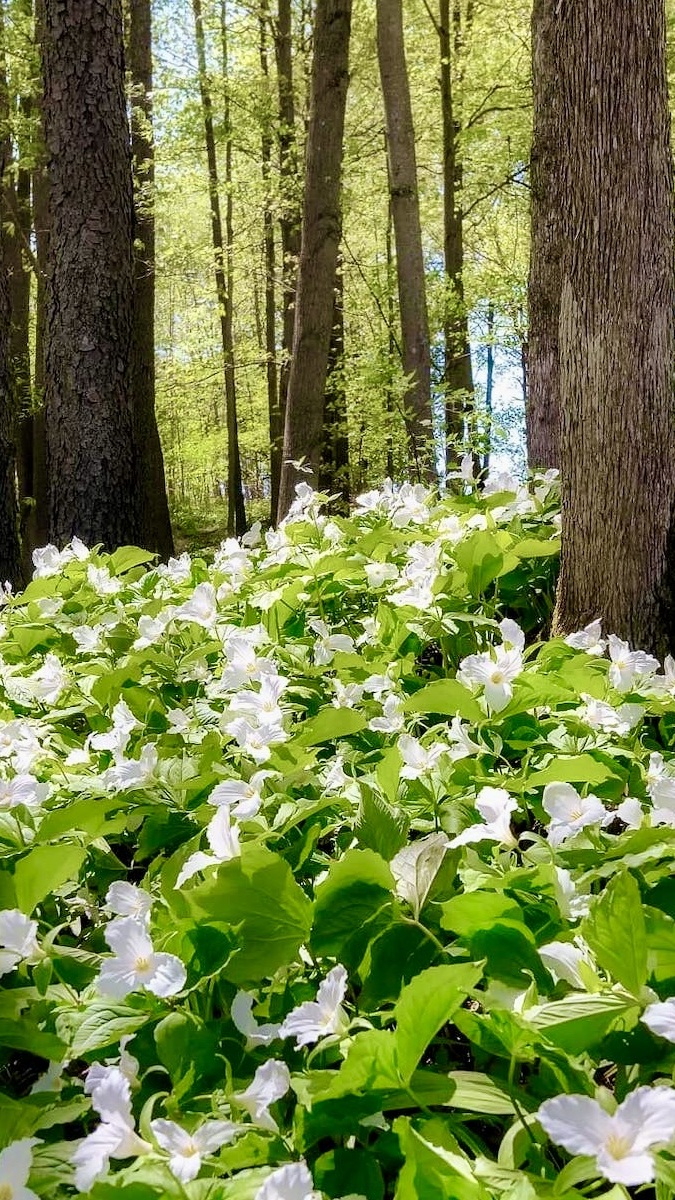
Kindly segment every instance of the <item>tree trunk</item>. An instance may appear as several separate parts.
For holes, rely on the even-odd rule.
[[[280,210],[279,220],[283,266],[282,333],[282,358],[279,379],[279,401],[282,444],[293,346],[297,271],[300,252],[302,212],[298,186],[298,163],[294,90],[291,0],[278,0],[278,11],[274,36],[277,71],[279,114]],[[279,454],[279,474],[272,479],[271,512],[276,516],[281,472],[282,447]]]
[[[333,323],[329,349],[329,357],[324,406],[324,431],[321,464],[319,475],[319,487],[321,491],[336,494],[337,498],[333,505],[336,512],[348,515],[350,498],[349,446],[347,416],[347,404],[344,377],[344,349],[345,335],[344,312],[344,283],[341,265],[339,261],[334,292]]]
[[[155,410],[155,349],[154,345],[155,287],[154,154],[152,96],[152,24],[150,0],[129,0],[128,62],[131,90],[131,144],[134,168],[134,214],[135,218],[134,261],[134,318],[132,335],[131,370],[136,448],[139,472],[140,506],[140,539],[143,546],[166,559],[173,553],[173,541],[167,496],[163,457]]]
[[[495,311],[493,303],[489,301],[487,313],[486,378],[485,404],[486,414],[486,439],[482,465],[483,478],[487,478],[489,472],[491,448],[494,381],[494,362],[495,358],[494,345]]]
[[[284,449],[278,514],[279,520],[285,516],[293,500],[296,482],[306,481],[316,487],[321,453],[324,400],[333,317],[335,277],[341,232],[340,194],[351,21],[351,0],[317,0],[312,71],[310,120],[307,146],[301,253],[298,275],[294,341],[285,424]],[[303,459],[307,474],[297,464]]]
[[[227,526],[228,534],[242,534],[246,527],[238,438],[238,428],[234,387],[234,358],[232,340],[232,321],[231,292],[227,289],[231,260],[229,252],[226,258],[220,202],[219,183],[213,120],[213,106],[206,64],[206,49],[201,0],[193,0],[193,6],[200,89],[206,148],[215,278],[223,353],[225,403],[228,438],[228,511]],[[226,128],[228,163],[231,168],[231,136],[228,110],[226,114]],[[226,56],[226,27],[223,14],[223,49]],[[228,209],[231,204],[231,192],[228,187]]]
[[[9,356],[10,312],[8,277],[4,262],[0,262],[0,585],[7,581],[15,587],[21,584],[21,561],[18,525],[15,452],[13,439],[12,402],[9,372]],[[3,252],[4,238],[0,237],[0,256]]]
[[[559,459],[559,405],[560,373],[558,338],[560,307],[562,210],[567,198],[559,191],[566,132],[561,116],[561,98],[558,85],[559,57],[558,32],[559,20],[556,0],[535,0],[532,17],[533,137],[530,168],[531,196],[531,250],[529,284],[529,395],[526,411],[528,461],[531,468],[557,467]]]
[[[439,0],[439,20],[437,26],[440,49],[440,80],[443,138],[443,191],[444,265],[446,288],[444,315],[444,375],[446,442],[446,468],[449,472],[457,467],[465,437],[464,422],[465,410],[473,408],[474,389],[467,314],[465,305],[463,280],[464,248],[463,214],[461,206],[462,166],[458,141],[461,125],[453,96],[453,79],[450,0]]]
[[[411,470],[418,480],[435,481],[432,430],[430,348],[417,178],[414,131],[403,36],[402,0],[377,0],[377,48],[384,104],[389,166],[389,183],[394,227],[402,337],[403,370],[411,383],[404,400]]]
[[[33,228],[35,241],[37,282],[35,306],[34,395],[34,409],[31,421],[32,469],[32,494],[35,503],[24,526],[24,559],[34,548],[46,545],[49,535],[49,510],[46,451],[46,426],[44,402],[45,365],[46,285],[49,256],[48,248],[49,218],[49,182],[46,164],[43,104],[41,98],[39,102],[40,116],[39,147],[32,174]],[[35,0],[35,39],[39,49],[43,43],[44,17],[44,0]]]
[[[561,127],[569,132],[560,192],[564,197],[560,340],[560,439],[562,491],[562,563],[554,625],[557,634],[579,628],[592,618],[602,617],[605,629],[658,654],[674,647],[673,564],[675,525],[675,428],[673,424],[674,301],[672,164],[665,50],[664,0],[597,0],[558,6],[558,59]]]
[[[275,519],[280,477],[283,434],[282,415],[279,400],[279,387],[276,352],[275,244],[272,202],[271,175],[273,140],[270,124],[269,65],[267,39],[269,16],[269,0],[262,0],[259,16],[260,49],[260,62],[264,88],[264,111],[262,115],[261,156],[264,193],[263,224],[263,252],[265,276],[265,329],[264,333],[270,448],[270,501],[271,521]]]
[[[60,544],[77,535],[90,545],[101,542],[108,548],[138,540],[138,509],[129,367],[133,307],[132,218],[132,177],[125,93],[121,0],[46,0],[43,55],[44,115],[50,183],[50,265],[48,281],[46,343],[46,414],[51,538]]]

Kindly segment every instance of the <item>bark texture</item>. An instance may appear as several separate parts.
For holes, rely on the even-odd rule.
[[[270,449],[270,504],[271,520],[275,518],[281,469],[281,460],[283,437],[283,421],[279,398],[279,385],[276,350],[276,298],[275,277],[276,255],[271,174],[272,168],[273,136],[269,89],[269,63],[268,42],[269,0],[262,0],[259,16],[259,46],[260,62],[263,85],[263,102],[261,144],[261,157],[263,184],[265,196],[263,215],[263,244],[265,311],[264,347],[265,351]]]
[[[464,223],[461,203],[462,181],[462,162],[459,144],[461,123],[453,95],[453,60],[451,30],[450,0],[439,0],[439,19],[437,25],[440,54],[440,76],[443,142],[443,178],[444,264],[446,283],[446,294],[444,320],[444,368],[446,447],[446,466],[449,472],[455,468],[461,455],[464,438],[464,413],[472,408],[474,389],[467,314],[464,297],[463,271],[464,261]]]
[[[278,127],[280,186],[280,205],[279,222],[281,238],[283,299],[282,304],[282,358],[279,376],[279,399],[281,434],[278,453],[272,465],[271,511],[273,515],[277,513],[283,445],[283,436],[293,345],[297,271],[300,252],[302,208],[298,187],[298,163],[293,68],[293,49],[291,0],[278,0],[277,19],[274,32],[275,55],[277,70],[279,121]]]
[[[10,303],[7,272],[3,261],[0,261],[0,585],[7,581],[18,587],[21,581],[21,560],[18,527],[18,514],[16,484],[16,469],[12,422],[12,405],[9,366]],[[0,247],[0,255],[4,254]]]
[[[351,22],[351,0],[318,0],[315,20],[309,128],[307,146],[301,252],[298,275],[293,353],[285,418],[284,448],[278,514],[279,520],[285,516],[294,497],[295,483],[302,481],[317,485],[323,437],[324,399],[333,321],[335,277],[341,232],[340,192]],[[308,474],[293,465],[304,459]]]
[[[562,210],[566,200],[560,189],[567,131],[561,120],[562,99],[558,82],[560,48],[558,42],[560,21],[557,0],[535,0],[532,17],[533,137],[530,172],[531,192],[531,251],[529,281],[529,391],[526,413],[528,462],[531,468],[555,467],[559,465],[559,434],[560,374],[558,332],[560,311],[562,232]]]
[[[46,340],[46,414],[51,538],[60,544],[76,534],[89,544],[101,542],[110,547],[138,540],[135,457],[129,369],[133,303],[131,162],[126,108],[121,0],[45,0],[43,63],[44,85],[44,116],[50,184],[50,266],[48,280]]]
[[[394,227],[402,340],[403,370],[412,381],[405,397],[406,418],[411,472],[419,479],[434,480],[432,447],[430,346],[416,166],[415,139],[403,33],[402,0],[377,0],[377,50],[384,105],[389,167],[389,184]]]
[[[232,292],[230,240],[226,254],[219,190],[219,178],[213,120],[213,103],[207,70],[205,36],[201,0],[193,0],[197,56],[207,161],[214,268],[223,354],[226,421],[228,436],[228,511],[227,526],[229,534],[242,534],[247,527],[242,484],[236,404],[232,312]],[[231,173],[231,132],[229,128],[229,103],[226,83],[226,174]],[[226,15],[223,8],[221,27],[225,75],[227,68],[227,36]],[[226,221],[228,235],[231,229],[231,189],[228,189]]]
[[[345,328],[344,315],[344,293],[342,265],[339,261],[334,294],[333,325],[330,342],[328,368],[324,406],[324,434],[319,479],[319,490],[335,495],[333,510],[343,514],[349,514],[350,492],[349,448],[347,409],[344,373]]]
[[[155,412],[155,349],[154,345],[155,293],[154,153],[152,99],[152,25],[150,0],[129,0],[128,62],[131,98],[131,142],[134,171],[134,311],[131,362],[134,426],[139,475],[140,509],[140,539],[143,546],[166,559],[173,553],[173,541],[167,496],[162,450]]]
[[[558,5],[561,123],[570,133],[561,186],[564,195],[560,341],[562,520],[562,563],[554,627],[559,634],[575,629],[600,616],[605,627],[638,646],[659,653],[673,647],[673,563],[675,523],[675,426],[673,422],[674,284],[673,259],[673,188],[665,46],[664,0],[566,0]]]

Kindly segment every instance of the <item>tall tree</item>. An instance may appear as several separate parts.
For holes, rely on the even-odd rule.
[[[10,304],[8,274],[4,260],[4,234],[0,230],[0,584],[8,580],[14,587],[21,582],[21,558],[18,525],[18,516],[13,418],[13,408],[9,356],[10,330]],[[5,162],[0,160],[0,169],[4,171]]]
[[[319,475],[319,487],[321,491],[335,494],[337,498],[333,503],[337,512],[348,513],[350,498],[349,447],[347,420],[347,402],[344,373],[345,328],[344,315],[344,279],[342,264],[338,261],[334,295],[333,322],[329,350],[328,369],[324,405],[324,425],[323,442]]]
[[[269,63],[268,44],[269,0],[262,0],[259,15],[259,53],[263,86],[261,130],[261,158],[264,193],[263,222],[263,243],[265,312],[264,333],[270,450],[270,504],[271,518],[275,518],[281,469],[281,460],[283,433],[283,419],[279,398],[279,386],[276,344],[276,294],[275,281],[276,255],[272,187],[272,163],[273,141],[269,87]]]
[[[118,545],[138,539],[137,492],[130,379],[130,352],[133,308],[132,215],[132,178],[125,91],[121,0],[46,0],[43,53],[44,115],[50,185],[50,266],[48,279],[45,382],[51,539],[61,543],[77,534],[90,544]]]
[[[434,480],[432,438],[430,342],[418,192],[414,129],[403,34],[402,0],[377,0],[377,49],[384,104],[389,166],[389,184],[394,228],[404,371],[411,381],[405,400],[411,469],[418,479]]]
[[[279,379],[279,399],[281,434],[280,444],[272,466],[271,512],[277,514],[285,417],[293,347],[297,270],[300,251],[302,210],[298,184],[298,164],[293,66],[292,9],[291,0],[278,0],[277,18],[274,27],[274,39],[277,76],[279,117],[278,126],[280,189],[279,221],[281,240],[283,293],[282,304],[282,358]]]
[[[529,285],[529,392],[526,410],[528,460],[531,467],[557,467],[559,458],[558,438],[560,391],[558,330],[560,312],[562,211],[567,199],[559,190],[566,133],[561,114],[561,95],[558,85],[559,21],[557,0],[535,0],[532,17],[533,138],[530,168],[531,196],[531,247]]]
[[[228,439],[228,511],[227,526],[229,534],[242,534],[247,527],[242,483],[236,402],[233,333],[231,228],[232,220],[231,170],[232,138],[229,111],[229,84],[227,80],[227,20],[224,3],[221,10],[221,30],[225,79],[226,177],[228,192],[226,203],[227,251],[223,232],[211,89],[207,70],[205,34],[201,0],[193,0],[193,6],[200,92],[206,149],[215,280],[222,342],[226,420]]]
[[[155,413],[155,242],[154,187],[155,178],[152,91],[153,85],[151,0],[129,0],[128,58],[131,98],[131,142],[134,171],[134,213],[135,219],[134,258],[134,315],[132,335],[131,368],[134,423],[139,474],[140,506],[140,540],[145,547],[167,558],[173,553],[173,541],[167,496],[162,450]]]
[[[304,480],[317,485],[323,437],[324,400],[333,320],[335,278],[341,231],[341,206],[340,202],[344,123],[348,80],[352,0],[317,0],[312,65],[310,117],[307,143],[301,253],[298,274],[293,353],[285,418],[284,451],[278,513],[279,520],[286,515],[294,496],[295,483]]]
[[[562,486],[562,562],[554,626],[559,634],[579,627],[592,618],[602,617],[606,629],[645,649],[660,652],[672,647],[675,624],[673,573],[675,546],[675,426],[673,419],[674,308],[675,304],[673,188],[665,46],[665,0],[597,0],[557,5],[560,118],[568,136],[560,193],[564,195],[560,339],[560,459]]]

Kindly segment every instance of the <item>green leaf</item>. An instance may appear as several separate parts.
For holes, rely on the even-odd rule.
[[[487,1075],[477,1071],[457,1071],[448,1072],[448,1078],[455,1085],[450,1099],[442,1102],[449,1107],[461,1109],[469,1112],[482,1113],[488,1115],[504,1115],[514,1113],[515,1109],[508,1092],[496,1081]]]
[[[87,853],[85,848],[70,844],[37,846],[17,862],[14,874],[14,883],[18,907],[27,915],[31,915],[35,907],[53,891],[70,880],[76,880]]]
[[[152,553],[134,546],[124,546],[117,549],[110,558],[110,568],[111,574],[120,575],[136,567],[152,563],[156,556]]]
[[[648,969],[649,977],[658,982],[675,979],[675,919],[655,908],[645,907],[644,912],[645,927],[647,943]]]
[[[529,1020],[550,1041],[569,1053],[578,1054],[598,1044],[619,1018],[623,1028],[632,1013],[634,1022],[638,1015],[638,1008],[630,998],[612,993],[596,993],[585,996],[574,993],[559,1000],[540,1006]]]
[[[36,1027],[34,1023],[28,1020],[10,1021],[0,1020],[0,1045],[16,1050],[27,1052],[48,1060],[62,1061],[66,1054],[67,1046],[56,1034],[43,1031]]]
[[[403,989],[395,1007],[397,1059],[402,1078],[407,1083],[425,1051],[441,1027],[450,1019],[482,977],[482,968],[473,964],[432,966],[418,975]]]
[[[90,1000],[86,1009],[76,1024],[70,1047],[71,1057],[76,1058],[84,1057],[98,1050],[117,1044],[123,1035],[134,1033],[151,1019],[150,1014],[127,1005],[117,1004],[101,999]]]
[[[574,756],[556,755],[547,766],[531,773],[527,780],[527,787],[534,786],[540,787],[548,783],[557,782],[586,783],[590,785],[599,785],[616,776],[617,772],[606,764],[599,761],[590,754],[583,754]]]
[[[363,784],[361,791],[361,800],[354,830],[361,847],[372,849],[387,861],[391,860],[406,842],[409,825],[409,819],[405,814],[389,805],[385,800]]]
[[[600,966],[635,996],[639,994],[647,979],[647,937],[642,902],[638,886],[634,878],[626,871],[621,871],[612,878],[603,892],[593,904],[590,912],[583,925],[583,935],[593,951]]]
[[[455,559],[460,569],[464,571],[467,577],[467,587],[470,594],[476,597],[480,596],[499,575],[504,567],[504,558],[502,546],[496,536],[488,531],[484,530],[475,533],[465,538],[454,547],[453,551]]]
[[[321,709],[315,716],[308,719],[304,722],[296,739],[296,743],[304,747],[309,747],[332,741],[358,733],[366,726],[366,718],[364,713],[346,708],[337,709],[331,706]]]
[[[409,697],[404,706],[405,712],[413,712],[445,715],[453,717],[459,716],[474,723],[479,723],[485,719],[485,715],[469,690],[455,679],[449,678],[434,681],[426,685]]]
[[[351,849],[330,867],[328,876],[316,889],[311,947],[316,954],[336,957],[348,967],[358,967],[369,942],[392,921],[394,880],[388,864],[372,850]]]
[[[384,1183],[380,1167],[372,1153],[360,1148],[348,1149],[339,1147],[320,1156],[313,1165],[314,1185],[329,1197],[343,1197],[348,1193],[361,1195],[370,1200],[384,1200]]]
[[[394,1123],[393,1128],[398,1137],[405,1162],[399,1174],[395,1194],[395,1200],[474,1200],[490,1200],[490,1195],[476,1178],[469,1162],[461,1153],[456,1141],[438,1119],[423,1123],[419,1129],[413,1126],[410,1118],[400,1117]]]
[[[410,905],[417,920],[425,904],[448,851],[448,840],[446,834],[438,832],[417,840],[400,850],[390,864],[395,881],[397,894]]]
[[[311,902],[295,881],[289,866],[280,856],[252,843],[243,843],[240,857],[222,864],[206,883],[188,890],[180,897],[174,897],[176,904],[183,900],[197,921],[205,915],[222,924],[226,922],[237,929],[239,947],[223,970],[223,976],[240,987],[270,977],[281,967],[287,965],[296,958],[299,947],[307,941],[311,925]]]
[[[519,905],[506,894],[499,892],[490,892],[481,890],[457,895],[441,905],[441,927],[454,932],[461,936],[472,936],[482,929],[488,929],[497,921],[509,921],[522,922],[523,915]]]

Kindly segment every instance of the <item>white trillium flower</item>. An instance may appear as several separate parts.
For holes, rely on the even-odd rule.
[[[58,1093],[62,1090],[63,1084],[63,1074],[68,1062],[60,1062],[50,1061],[46,1071],[41,1075],[38,1078],[31,1087],[30,1094],[49,1093],[49,1092]]]
[[[133,731],[141,728],[141,724],[136,718],[125,702],[121,700],[114,707],[112,711],[112,727],[106,732],[102,733],[90,734],[86,740],[85,745],[98,751],[109,750],[115,759],[123,756]]]
[[[271,1173],[255,1194],[254,1200],[319,1200],[320,1193],[313,1190],[313,1180],[309,1170],[304,1162],[284,1165]]]
[[[43,955],[37,941],[38,922],[30,919],[17,909],[0,910],[0,976],[10,972],[23,961],[35,962]]]
[[[23,773],[16,775],[10,779],[0,779],[0,810],[10,810],[21,804],[30,809],[38,809],[50,794],[50,787],[48,783],[39,782],[31,775]]]
[[[258,725],[243,716],[227,722],[225,729],[237,742],[241,750],[256,762],[261,763],[267,761],[271,755],[271,747],[288,739],[288,733],[279,725]]]
[[[374,562],[365,564],[364,568],[369,588],[374,590],[382,588],[387,583],[398,579],[399,573],[398,569],[394,564],[385,562]]]
[[[525,647],[525,635],[521,627],[513,620],[509,618],[504,618],[499,625],[499,629],[502,636],[503,645],[506,650],[514,649],[521,653]]]
[[[114,577],[112,577],[108,568],[104,566],[99,567],[89,563],[87,570],[87,580],[91,587],[101,596],[115,594],[121,590],[122,585],[120,581]]]
[[[391,691],[384,700],[382,716],[372,718],[367,727],[372,731],[387,733],[399,732],[404,726],[403,705],[403,699]]]
[[[522,656],[520,650],[513,647],[509,649],[500,646],[493,647],[492,651],[471,655],[462,660],[457,675],[458,681],[470,687],[483,686],[486,703],[491,711],[498,712],[507,706],[513,695],[512,684],[521,673],[523,668]]]
[[[290,1012],[280,1027],[279,1036],[283,1038],[295,1036],[297,1048],[312,1044],[326,1036],[340,1032],[347,1025],[347,1017],[342,1007],[347,985],[347,972],[343,965],[338,965],[331,969],[319,987],[315,1001],[306,1001]]]
[[[518,809],[518,801],[504,789],[487,786],[481,789],[474,805],[483,818],[483,822],[475,824],[465,829],[448,843],[450,848],[486,840],[495,841],[507,847],[514,847],[518,844],[510,828],[511,815]]]
[[[117,1060],[107,1060],[103,1063],[94,1063],[86,1072],[84,1083],[85,1094],[93,1095],[113,1076],[120,1072],[128,1082],[132,1090],[139,1085],[140,1063],[126,1048],[133,1039],[135,1035],[124,1035],[120,1040],[120,1053]]]
[[[245,1091],[234,1094],[233,1100],[247,1111],[256,1125],[271,1132],[278,1132],[278,1125],[269,1112],[270,1106],[285,1096],[290,1087],[290,1073],[286,1064],[281,1061],[271,1059],[257,1068],[252,1082]]]
[[[363,685],[355,682],[345,684],[336,677],[331,682],[335,692],[335,696],[332,702],[334,707],[339,708],[353,708],[361,703],[364,691]]]
[[[644,815],[641,803],[636,797],[627,797],[617,808],[614,815],[620,819],[629,829],[639,829],[642,824]]]
[[[454,717],[451,722],[448,732],[448,737],[450,744],[449,755],[454,762],[481,753],[483,748],[469,737],[469,726],[462,723],[460,717]]]
[[[232,816],[228,807],[222,806],[216,813],[207,826],[206,833],[211,852],[198,851],[191,855],[182,866],[174,886],[176,890],[197,873],[211,866],[215,866],[240,856],[239,826]]]
[[[69,678],[60,660],[56,655],[50,653],[45,656],[42,666],[30,676],[25,681],[32,695],[38,700],[49,705],[54,705],[68,684]]]
[[[608,812],[601,800],[593,794],[583,798],[570,783],[552,783],[545,786],[542,802],[543,807],[551,818],[547,831],[549,843],[555,848],[587,826],[608,824],[613,818],[613,814]]]
[[[144,989],[162,998],[172,996],[181,991],[185,983],[186,973],[183,963],[174,955],[155,951],[146,929],[131,917],[118,918],[108,926],[104,936],[115,956],[103,962],[97,982],[98,991],[115,999],[122,999],[132,992]]]
[[[131,1105],[131,1089],[129,1081],[118,1068],[113,1067],[91,1092],[92,1106],[102,1119],[100,1125],[79,1144],[72,1158],[75,1169],[75,1183],[78,1190],[85,1193],[89,1191],[95,1181],[107,1173],[110,1158],[127,1158],[150,1152],[151,1146],[137,1135]]]
[[[563,1095],[544,1102],[538,1111],[537,1118],[550,1138],[573,1155],[587,1155],[595,1158],[598,1172],[609,1181],[631,1187],[650,1182],[655,1178],[654,1148],[667,1145],[675,1135],[675,1089],[660,1087],[638,1087],[619,1105],[614,1114],[608,1114],[595,1099],[579,1095]]]
[[[675,1043],[675,998],[670,998],[665,1001],[653,1003],[647,1007],[641,1017],[641,1021],[654,1033],[670,1041]]]
[[[342,634],[332,634],[324,621],[314,617],[308,623],[309,627],[317,636],[313,646],[314,661],[316,665],[328,665],[333,659],[336,652],[353,652],[355,648],[354,642],[350,635]]]
[[[410,735],[402,734],[398,741],[398,748],[403,760],[403,765],[400,773],[402,778],[416,779],[433,771],[442,755],[448,752],[448,747],[442,743],[434,743],[429,747],[425,747],[416,739]]]
[[[583,630],[570,634],[564,639],[567,644],[576,649],[583,650],[587,653],[594,656],[600,656],[604,653],[607,643],[602,637],[602,621],[598,619],[585,626]]]
[[[209,1120],[190,1134],[173,1121],[158,1118],[150,1121],[150,1128],[159,1146],[170,1155],[169,1168],[173,1175],[182,1183],[187,1183],[195,1179],[201,1169],[202,1159],[205,1155],[215,1153],[221,1146],[231,1143],[241,1128],[229,1120]]]
[[[580,991],[588,990],[589,973],[594,972],[594,964],[590,949],[582,939],[576,937],[574,942],[553,941],[540,947],[538,951],[544,965],[553,977],[555,982],[564,981]]]
[[[555,879],[554,884],[556,902],[563,918],[570,921],[577,921],[588,914],[591,896],[578,893],[570,872],[562,867],[555,867]]]
[[[283,718],[283,712],[278,703],[288,685],[288,679],[270,673],[266,673],[261,676],[260,688],[258,692],[251,690],[242,691],[233,696],[230,707],[233,715],[243,715],[254,721],[260,726],[280,726]]]
[[[152,779],[158,762],[158,753],[155,745],[149,744],[143,747],[139,759],[127,759],[120,757],[115,764],[107,769],[101,777],[103,783],[107,790],[114,792],[136,790],[144,788]]]
[[[225,780],[215,786],[208,797],[208,803],[218,807],[224,806],[230,808],[233,816],[240,820],[248,820],[256,815],[262,804],[262,790],[265,780],[270,777],[271,772],[262,770],[254,773],[248,782],[241,780]]]
[[[263,1024],[258,1024],[252,1014],[252,1010],[255,997],[251,994],[241,990],[236,993],[231,1006],[231,1018],[236,1029],[246,1037],[246,1048],[250,1050],[259,1045],[268,1045],[280,1036],[280,1025],[271,1023]]]
[[[117,917],[131,917],[146,927],[149,923],[150,914],[154,901],[153,897],[146,891],[124,880],[120,880],[111,884],[106,894],[105,901],[105,907]]]
[[[608,639],[608,645],[611,664],[609,671],[609,680],[618,691],[629,692],[638,677],[654,674],[660,668],[658,660],[642,651],[631,651],[628,643],[611,634]]]
[[[216,623],[218,615],[216,593],[214,586],[210,583],[205,582],[197,585],[188,601],[179,607],[174,614],[174,618],[190,621],[208,630],[212,630]]]
[[[645,709],[640,705],[627,703],[620,705],[618,709],[587,694],[582,693],[581,698],[585,703],[576,712],[580,719],[594,729],[598,729],[608,733],[616,733],[620,736],[624,736],[631,732],[643,717]]]
[[[0,1152],[0,1199],[5,1200],[39,1200],[37,1194],[26,1186],[32,1165],[32,1155],[33,1147],[39,1143],[40,1139],[32,1138],[24,1138],[12,1142]]]

